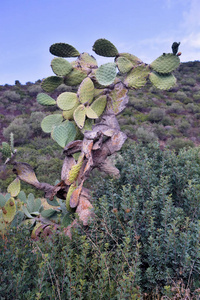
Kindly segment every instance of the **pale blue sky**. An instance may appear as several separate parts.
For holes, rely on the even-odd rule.
[[[97,1],[93,0],[2,0],[0,14],[0,85],[9,84],[14,84],[15,80],[19,80],[22,84],[28,81],[34,82],[53,74],[50,65],[51,60],[53,57],[49,52],[49,46],[54,43],[59,42],[65,42],[74,46],[81,52],[88,52],[94,55],[100,64],[113,60],[99,57],[92,51],[92,47],[96,39],[103,38],[109,39],[117,48],[121,52],[129,52],[137,56],[147,63],[151,62],[164,52],[171,52],[171,46],[174,41],[181,42],[179,50],[182,52],[181,61],[189,61],[200,60],[200,0],[101,0]]]

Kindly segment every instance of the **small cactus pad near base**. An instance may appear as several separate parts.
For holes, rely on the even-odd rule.
[[[46,78],[42,81],[41,85],[42,89],[46,92],[53,92],[59,85],[63,83],[63,78],[61,77],[55,76],[51,76]]]
[[[75,57],[79,56],[80,53],[72,46],[68,44],[64,43],[56,43],[52,45],[51,45],[49,49],[50,53],[56,56],[61,57]]]
[[[101,56],[108,57],[115,57],[118,53],[118,51],[116,47],[109,41],[105,39],[99,39],[97,40],[96,40],[93,46],[93,51],[97,54]]]

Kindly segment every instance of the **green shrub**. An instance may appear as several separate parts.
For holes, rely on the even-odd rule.
[[[3,134],[6,139],[9,140],[11,131],[14,134],[15,140],[16,145],[20,145],[27,142],[29,139],[32,133],[30,126],[28,124],[27,120],[23,118],[17,117],[12,121],[8,127],[3,129]]]
[[[165,114],[164,110],[157,107],[154,108],[153,107],[149,114],[149,120],[152,122],[158,122],[162,120],[165,115]]]
[[[169,144],[170,149],[174,149],[176,152],[177,154],[180,150],[181,149],[185,148],[187,149],[193,147],[194,147],[194,143],[190,140],[188,140],[180,138],[176,138],[174,139],[170,141],[169,140],[168,146]]]
[[[14,91],[8,90],[4,92],[3,97],[4,97],[10,100],[11,101],[19,101],[21,97],[20,96],[16,91]]]
[[[154,132],[151,131],[142,127],[139,127],[136,131],[136,136],[138,140],[139,141],[143,143],[144,144],[150,143],[157,140],[157,137]]]

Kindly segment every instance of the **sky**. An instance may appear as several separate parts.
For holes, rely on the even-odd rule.
[[[99,65],[114,60],[111,58],[103,58],[97,55],[92,51],[92,47],[95,41],[100,38],[105,38],[111,41],[115,45],[119,52],[127,52],[136,55],[146,63],[150,63],[164,52],[167,53],[171,52],[171,46],[174,41],[181,42],[179,49],[182,53],[180,58],[182,62],[200,60],[200,0],[194,0],[83,0],[1,0],[0,21],[0,85],[8,84],[13,85],[17,79],[23,84],[27,82],[35,82],[40,79],[53,75],[50,64],[53,57],[49,52],[50,45],[61,42],[70,44],[76,48],[80,53],[87,52],[93,55],[97,60]]]

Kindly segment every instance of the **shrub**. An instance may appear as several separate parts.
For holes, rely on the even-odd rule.
[[[31,129],[35,135],[37,135],[42,134],[41,123],[41,122],[45,116],[46,114],[42,112],[32,112],[30,117],[29,122]]]
[[[32,133],[31,130],[30,126],[27,124],[27,120],[23,118],[18,117],[13,120],[8,127],[3,129],[3,136],[8,140],[9,140],[11,131],[14,134],[16,146],[27,142]]]
[[[158,122],[162,120],[165,114],[164,110],[163,110],[159,108],[156,107],[152,109],[149,114],[149,120],[152,122]]]
[[[157,140],[157,137],[154,132],[151,131],[142,127],[139,127],[136,131],[136,136],[138,140],[144,144],[146,144]]]
[[[36,96],[37,94],[42,92],[42,89],[40,85],[33,85],[29,87],[28,88],[28,92],[30,96]]]
[[[176,98],[182,102],[185,102],[183,101],[187,98],[187,94],[183,92],[179,91],[176,93]]]
[[[19,101],[21,97],[20,96],[16,91],[12,91],[8,90],[4,92],[3,97],[4,97],[10,100],[11,101]]]
[[[177,154],[181,149],[185,148],[187,149],[193,147],[194,147],[194,143],[190,140],[188,140],[180,138],[176,138],[174,139],[170,141],[169,140],[168,146],[169,144],[170,149],[174,149],[176,152]]]

